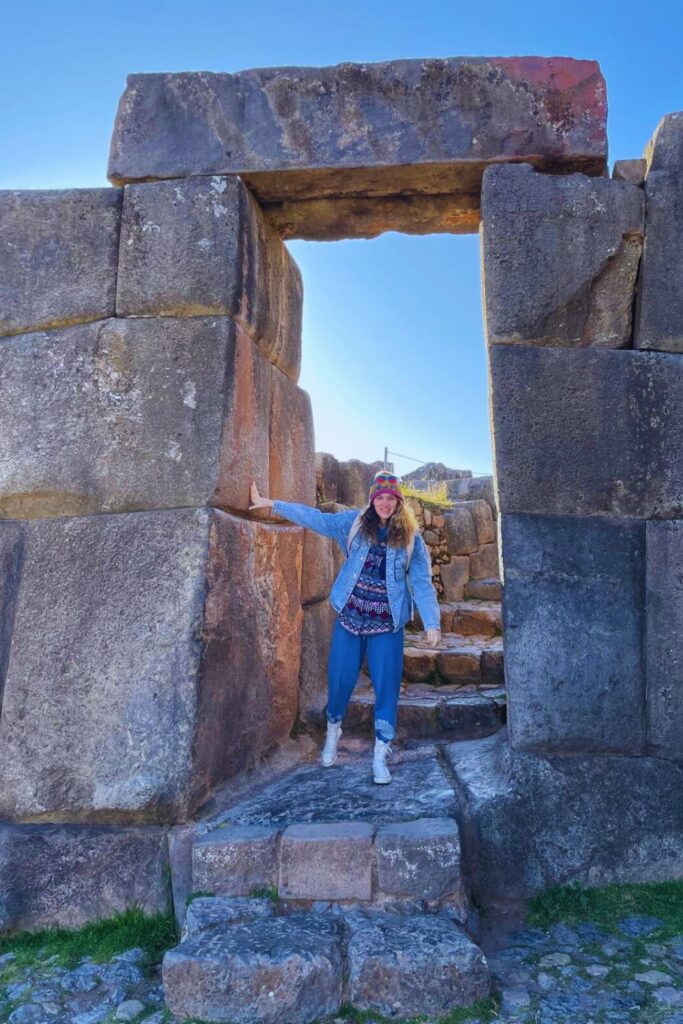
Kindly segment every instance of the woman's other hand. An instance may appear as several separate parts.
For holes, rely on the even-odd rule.
[[[426,632],[426,636],[427,642],[430,647],[436,647],[440,645],[441,639],[441,631],[438,629],[428,629]]]
[[[273,502],[270,498],[260,497],[257,486],[255,481],[252,481],[250,489],[250,499],[252,503],[249,507],[249,510],[260,508],[272,508]]]

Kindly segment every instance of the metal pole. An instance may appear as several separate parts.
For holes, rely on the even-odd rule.
[[[385,446],[384,451],[384,470],[386,470],[388,465],[388,447]]]

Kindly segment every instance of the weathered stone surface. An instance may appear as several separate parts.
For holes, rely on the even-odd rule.
[[[635,330],[635,344],[637,348],[683,352],[683,285],[681,227],[683,216],[683,112],[676,112],[663,117],[646,150],[647,172],[645,182],[647,205],[646,234],[642,262]]]
[[[308,393],[276,370],[272,373],[270,424],[269,494],[282,500],[294,501],[314,506],[316,493],[314,458],[314,433],[311,403]]]
[[[166,913],[170,909],[171,895],[168,880],[168,858],[165,831],[159,828],[145,827],[111,828],[1,824],[0,829],[0,930],[31,930],[54,926],[76,928],[102,917],[108,917],[138,904],[147,914]]]
[[[467,861],[478,866],[472,877],[474,897],[480,903],[528,898],[553,885],[577,881],[588,886],[683,878],[683,804],[680,799],[683,768],[661,759],[623,756],[542,757],[510,748],[505,730],[484,740],[449,745],[445,751],[462,787]]]
[[[274,913],[274,902],[268,898],[258,898],[196,897],[189,904],[182,932],[182,941],[197,937],[200,933],[208,930],[230,926],[265,917],[272,917]]]
[[[502,585],[499,578],[495,577],[468,581],[464,589],[465,598],[469,600],[502,601]]]
[[[497,692],[490,691],[485,694],[468,692],[454,695],[453,688],[445,687],[436,688],[418,683],[410,686],[406,696],[402,695],[398,711],[397,734],[399,739],[423,739],[440,740],[473,739],[487,736],[501,728],[505,720],[505,704]],[[362,736],[370,739],[374,737],[374,695],[367,692],[359,692],[352,697],[344,722],[344,734]]]
[[[447,602],[462,600],[469,577],[469,555],[451,556],[450,561],[440,566],[440,574],[444,589],[444,595]]]
[[[469,601],[456,604],[452,606],[451,630],[461,635],[476,635],[492,637],[498,633],[502,633],[502,608],[497,602],[479,602]]]
[[[203,823],[198,823],[187,825],[177,825],[168,830],[168,847],[174,912],[178,926],[182,927],[185,920],[189,898],[192,893],[192,848],[196,839],[209,831],[209,827]]]
[[[210,503],[246,510],[252,478],[265,493],[268,487],[269,419],[272,379],[287,379],[269,364],[230,318],[147,319],[114,320],[16,337],[3,343],[0,383],[3,399],[0,411],[0,516],[26,518],[170,507],[191,507]],[[288,477],[283,483],[292,499],[297,492],[295,481]]]
[[[299,376],[301,353],[302,282],[300,272],[286,247],[264,218],[263,213],[245,185],[236,177],[209,177],[128,186],[124,191],[117,297],[117,316],[169,316],[173,317],[226,314],[234,318],[259,347],[265,356],[295,382]]]
[[[456,501],[485,500],[490,505],[494,521],[497,517],[497,508],[492,475],[462,479],[451,480],[447,482],[447,495],[449,499]]]
[[[483,579],[492,577],[499,574],[499,563],[497,542],[485,544],[469,556],[470,570],[470,576],[474,579]]]
[[[267,527],[216,511],[187,509],[119,515],[30,521],[23,524],[23,551],[0,727],[0,812],[4,818],[63,821],[181,821],[219,782],[252,764],[264,751],[289,733],[296,713],[301,617],[298,586],[301,564],[301,537],[289,527]]]
[[[683,622],[683,520],[651,522],[646,523],[647,575],[646,593],[647,625],[646,631],[647,725],[648,750],[660,757],[683,760]]]
[[[445,514],[445,527],[448,545],[448,551],[451,556],[469,554],[477,549],[478,543],[475,522],[470,508],[457,505],[447,510]]]
[[[455,799],[447,777],[432,748],[422,748],[412,751],[393,751],[391,760],[392,786],[376,786],[368,769],[367,750],[355,761],[344,763],[343,770],[321,770],[318,765],[305,765],[267,786],[257,794],[228,809],[222,819],[235,824],[258,824],[285,828],[291,823],[316,822],[320,823],[362,821],[377,825],[428,817],[454,817]]]
[[[277,883],[278,830],[263,826],[239,826],[214,830],[197,840],[193,845],[192,858],[193,890],[199,892],[211,892],[218,896],[248,896],[256,889],[269,887]]]
[[[303,533],[303,555],[301,597],[304,606],[320,601],[328,596],[344,555],[336,541],[307,529]]]
[[[21,566],[24,550],[24,530],[20,524],[4,523],[0,529],[0,707],[1,709],[7,668],[9,661],[16,602],[21,574]]]
[[[677,455],[683,448],[683,361],[673,354],[495,345],[489,349],[493,391],[493,419],[501,512],[528,512],[561,515],[598,515],[670,518],[683,514],[683,462]]]
[[[328,900],[351,899],[367,900],[371,898],[372,846],[373,825],[360,822],[341,822],[339,823],[290,825],[281,837],[280,866],[278,889],[280,897]]]
[[[477,683],[480,679],[480,660],[481,654],[478,649],[471,649],[464,647],[438,650],[436,657],[437,669],[442,679],[450,683]]]
[[[486,544],[493,543],[496,538],[496,532],[491,507],[488,501],[480,499],[458,501],[457,509],[464,508],[469,510],[473,518],[477,540],[479,546]]]
[[[305,720],[319,720],[326,706],[327,700],[327,661],[331,636],[336,614],[329,601],[325,600],[306,606],[303,611],[303,622],[301,640],[301,661],[299,687],[299,715]]]
[[[75,189],[62,191],[0,191],[0,336],[100,319],[114,315],[122,189]]]
[[[500,650],[486,650],[482,652],[480,665],[481,671],[481,682],[483,686],[494,686],[501,685],[505,682],[504,667],[504,655],[502,646]]]
[[[429,649],[407,646],[404,650],[403,672],[404,678],[412,682],[423,682],[429,679],[436,670],[436,653],[434,649]]]
[[[354,459],[338,463],[337,474],[337,501],[350,507],[364,508],[368,502],[368,494],[373,478],[379,470],[384,468],[383,462],[365,463],[359,460]],[[393,466],[389,464],[389,471]]]
[[[411,1017],[419,1014],[442,1015],[459,1006],[466,1006],[488,995],[490,986],[489,970],[482,952],[459,926],[444,918],[430,915],[412,915],[408,920],[403,915],[356,912],[346,918],[351,935],[348,945],[350,1001],[355,1008],[372,1011],[386,1016]]]
[[[629,346],[631,338],[631,315],[644,229],[644,196],[641,189],[623,182],[580,175],[546,175],[537,173],[527,164],[490,167],[484,177],[482,193],[482,244],[487,342],[619,348]]]
[[[342,992],[342,968],[340,923],[315,915],[293,915],[273,917],[232,926],[224,930],[209,929],[166,953],[162,967],[165,997],[169,1010],[176,1016],[236,1024],[252,1024],[256,1020],[268,1024],[306,1024],[335,1012],[340,1008]]]
[[[503,515],[502,526],[505,573],[504,614],[505,662],[511,742],[516,749],[635,754],[643,753],[645,740],[645,702],[642,640],[644,620],[645,523],[629,521],[617,522],[604,518],[522,516]]]
[[[612,173],[612,178],[619,181],[623,181],[633,185],[641,186],[644,182],[647,169],[647,161],[643,158],[639,159],[627,159],[615,161]]]
[[[130,76],[119,107],[111,148],[108,177],[114,182],[213,174],[238,174],[265,204],[309,202],[292,215],[286,206],[278,220],[279,229],[293,237],[340,237],[334,229],[335,214],[314,200],[344,200],[343,213],[356,219],[373,218],[373,199],[393,196],[386,222],[395,229],[416,224],[412,208],[417,202],[423,231],[444,230],[443,214],[451,231],[464,216],[470,229],[483,171],[489,161],[527,159],[547,169],[600,174],[606,159],[606,110],[604,81],[596,63],[559,58],[507,58],[495,57],[394,61],[360,65],[347,63],[325,68],[262,68],[231,74],[155,74]],[[375,213],[372,234],[378,231]]]
[[[448,895],[464,897],[460,863],[460,842],[457,824],[452,819],[419,819],[415,821],[384,826],[379,829],[375,838],[375,855],[377,864],[379,892],[388,895],[416,896],[436,901]]]
[[[321,452],[315,452],[316,488],[317,503],[322,503],[337,500],[338,461],[332,454]]]

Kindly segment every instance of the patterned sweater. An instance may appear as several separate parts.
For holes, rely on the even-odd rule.
[[[364,565],[348,601],[339,616],[340,624],[350,632],[357,635],[374,635],[393,631],[393,622],[386,591],[386,547],[387,527],[380,527],[378,533],[378,543],[370,546]]]

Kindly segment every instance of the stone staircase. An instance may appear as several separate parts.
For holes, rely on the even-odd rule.
[[[424,631],[407,632],[404,653],[404,678],[399,709],[397,739],[432,739],[453,740],[482,738],[498,731],[506,722],[501,603],[495,600],[468,600],[441,604],[442,641],[438,648],[429,647]],[[345,718],[344,733],[370,737],[373,733],[373,715],[374,695],[369,677],[362,673]],[[492,590],[497,581],[475,581],[485,584]]]
[[[462,869],[456,798],[446,763],[434,744],[416,744],[397,751],[392,760],[393,785],[381,788],[372,784],[368,744],[347,738],[336,765],[325,771],[316,764],[303,765],[196,828],[188,848],[190,897],[180,945],[166,954],[162,968],[167,1007],[180,1019],[305,1024],[337,1013],[343,1004],[387,1016],[441,1015],[489,995],[490,981],[487,961],[476,942],[477,918],[470,905],[467,882]]]

